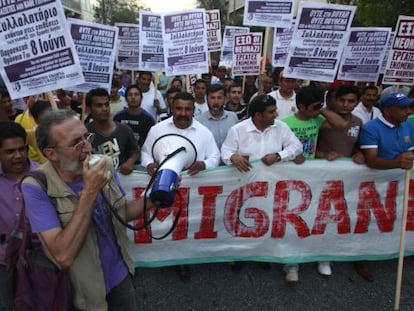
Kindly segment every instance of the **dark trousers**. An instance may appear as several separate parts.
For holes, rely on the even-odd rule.
[[[132,275],[128,274],[126,278],[118,285],[111,290],[106,296],[108,307],[108,311],[134,311],[138,310],[135,290],[134,279]]]
[[[9,288],[8,289],[7,278],[7,273],[6,268],[4,265],[0,265],[0,311],[8,311],[12,310],[12,300]]]

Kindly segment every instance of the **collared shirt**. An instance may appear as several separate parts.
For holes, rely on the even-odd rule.
[[[287,125],[281,121],[275,120],[274,124],[263,131],[257,130],[251,117],[237,124],[230,129],[221,149],[221,153],[223,162],[228,165],[231,164],[230,158],[233,154],[248,155],[251,161],[253,160],[261,158],[267,154],[274,153],[279,153],[282,161],[292,160],[298,155],[302,153],[302,145],[298,139]]]
[[[362,120],[363,124],[367,123],[367,122],[376,118],[380,116],[381,115],[381,111],[376,107],[372,107],[372,110],[370,111],[364,106],[362,102],[360,102],[354,109],[352,112],[352,114],[358,117]]]
[[[0,164],[0,209],[0,234],[6,234],[7,237],[10,232],[14,229],[18,227],[19,217],[21,210],[23,206],[23,197],[20,190],[20,181],[5,175],[1,168]],[[0,243],[0,264],[5,265],[5,248]],[[30,162],[30,171],[36,169],[39,165],[35,162]]]
[[[407,151],[414,146],[414,129],[410,122],[406,121],[397,126],[396,126],[385,120],[383,116],[379,116],[378,118],[368,122],[363,127],[359,139],[360,149],[378,149],[377,157],[384,159],[393,159],[397,157],[402,153]]]
[[[297,111],[296,102],[296,95],[295,91],[291,97],[287,99],[285,98],[281,95],[279,90],[278,90],[271,92],[267,94],[271,96],[276,100],[277,110],[278,115],[277,119],[280,120],[292,113]]]
[[[216,142],[218,148],[220,149],[227,135],[229,129],[239,121],[236,113],[229,111],[223,110],[223,114],[218,119],[213,116],[209,110],[201,114],[197,119],[200,123],[207,127],[212,133]]]
[[[206,168],[210,168],[218,166],[220,159],[220,153],[215,142],[213,135],[206,127],[193,118],[192,123],[187,129],[180,129],[175,126],[173,122],[173,117],[171,117],[153,126],[149,132],[142,148],[141,163],[145,168],[151,163],[155,162],[152,156],[152,148],[155,141],[161,136],[169,134],[177,134],[188,138],[195,146],[197,153],[196,161],[204,161]]]
[[[155,107],[154,108],[154,103],[155,93],[154,88],[150,88],[147,92],[143,92],[142,95],[141,107],[144,109],[152,116],[154,120],[158,120],[157,115],[157,111]],[[166,105],[161,93],[157,90],[157,98],[159,101],[161,109],[166,109]]]

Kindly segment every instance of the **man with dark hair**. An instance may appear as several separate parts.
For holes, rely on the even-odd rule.
[[[128,125],[132,130],[134,134],[136,141],[141,148],[150,129],[155,123],[155,121],[150,114],[141,108],[142,93],[137,84],[132,84],[127,87],[125,94],[127,100],[128,108],[122,111],[115,115],[113,119],[118,122]]]
[[[296,102],[295,98],[296,94],[295,91],[297,80],[292,78],[285,78],[283,70],[279,74],[279,79],[278,84],[279,88],[275,91],[268,93],[275,99],[278,106],[278,115],[279,113],[278,119],[281,119],[290,114],[296,111]]]
[[[276,120],[277,114],[276,102],[273,97],[266,95],[259,95],[253,99],[249,107],[249,118],[235,125],[230,129],[221,149],[222,160],[226,165],[234,164],[237,169],[243,172],[251,170],[250,160],[261,159],[267,166],[282,161],[294,160],[298,155],[302,153],[302,145],[298,139],[286,124],[280,121]]]
[[[109,94],[105,89],[97,88],[88,92],[86,99],[86,105],[89,110],[93,121],[86,125],[90,133],[95,133],[95,138],[92,144],[93,148],[93,153],[98,154],[105,154],[112,158],[114,166],[122,174],[127,175],[131,173],[136,163],[140,157],[138,144],[131,129],[127,125],[121,124],[112,120],[110,114]]]
[[[258,89],[255,84],[256,82],[257,76],[255,75],[250,75],[245,77],[244,91],[243,96],[243,102],[245,103],[249,103],[251,98],[258,90]]]
[[[345,121],[336,113],[323,107],[324,97],[324,93],[322,90],[315,87],[305,87],[298,90],[296,94],[296,99],[297,111],[282,119],[291,129],[301,142],[303,146],[303,153],[295,159],[295,163],[301,163],[306,160],[315,158],[319,130],[324,122],[326,121],[334,127],[342,127],[346,126]],[[289,282],[295,282],[299,281],[298,274],[299,267],[296,263],[291,265],[285,265],[285,271],[287,272],[286,279]],[[329,262],[318,262],[318,272],[323,275],[331,275],[331,268]]]
[[[363,123],[364,124],[371,120],[376,118],[381,115],[381,112],[375,105],[377,102],[379,96],[378,92],[378,88],[375,86],[367,86],[363,88],[361,95],[361,100],[357,106],[356,106],[352,112],[352,114],[360,118]]]
[[[113,80],[111,85],[110,96],[110,106],[111,116],[113,117],[119,112],[123,110],[127,107],[127,103],[125,97],[120,95],[119,92],[122,86],[120,82],[116,80]]]
[[[23,206],[23,200],[19,185],[22,178],[29,171],[35,169],[37,165],[28,161],[28,148],[26,144],[26,133],[24,128],[15,122],[4,121],[0,123],[0,219],[0,310],[12,311],[12,298],[7,283],[6,258],[6,242],[12,230],[18,228],[19,215]]]
[[[62,267],[69,268],[74,289],[74,307],[78,310],[137,310],[137,306],[133,281],[134,267],[133,259],[128,246],[128,240],[125,226],[109,211],[112,206],[123,220],[132,221],[143,213],[143,200],[127,200],[110,158],[104,156],[93,166],[89,167],[90,155],[92,148],[93,133],[89,133],[79,118],[70,110],[47,111],[43,116],[36,132],[38,146],[48,160],[39,170],[45,174],[48,187],[46,191],[35,179],[28,177],[23,181],[22,190],[25,201],[26,211],[33,232],[38,234],[49,258]],[[92,104],[101,103],[92,95]],[[109,95],[105,99],[109,106]],[[95,95],[101,92],[93,91]]]
[[[9,92],[5,89],[0,89],[0,122],[3,121],[13,121],[18,114],[22,112],[23,111],[17,111],[17,110],[13,108],[11,98]]]
[[[166,92],[166,103],[167,107],[165,111],[159,115],[160,119],[160,121],[162,121],[170,117],[171,117],[171,107],[173,103],[173,100],[176,94],[180,92],[181,92],[181,90],[176,88],[169,88]]]
[[[196,118],[199,122],[208,128],[212,133],[215,139],[218,148],[220,149],[229,129],[238,122],[238,116],[233,112],[224,110],[225,96],[226,92],[224,86],[219,84],[213,84],[208,87],[207,92],[207,98],[208,106],[209,110],[203,113]]]
[[[172,117],[160,122],[152,127],[149,132],[142,149],[142,166],[146,167],[148,174],[152,176],[156,171],[159,165],[153,157],[152,150],[154,143],[160,137],[169,134],[175,134],[183,136],[190,140],[194,145],[197,152],[197,157],[195,163],[188,169],[188,173],[192,176],[204,170],[218,166],[220,159],[220,153],[217,147],[212,133],[203,125],[193,118],[194,110],[194,98],[190,93],[184,92],[178,92],[175,96],[171,108]],[[181,265],[177,267],[177,272],[181,280],[184,282],[190,281],[191,272],[187,266]]]
[[[225,110],[235,112],[237,115],[239,120],[244,120],[247,116],[247,112],[248,106],[242,102],[243,96],[242,85],[238,83],[233,83],[235,84],[230,85],[228,89],[227,96],[227,100],[224,108]]]
[[[145,110],[152,116],[155,121],[158,121],[158,116],[162,113],[166,111],[166,105],[163,97],[161,93],[153,87],[153,82],[152,80],[153,76],[151,72],[147,71],[141,71],[138,75],[137,82],[138,86],[142,93],[142,98],[141,107]]]
[[[323,123],[319,133],[317,148],[316,157],[332,161],[340,157],[352,157],[355,163],[362,164],[364,161],[362,153],[359,151],[357,143],[360,130],[362,126],[362,121],[351,113],[358,103],[360,95],[359,90],[356,86],[351,86],[345,85],[338,88],[335,94],[335,100],[332,107],[333,111],[340,115],[344,122],[344,123],[339,126],[334,126],[327,121]]]
[[[194,86],[194,104],[195,106],[194,117],[197,117],[208,110],[207,100],[206,98],[207,84],[204,80],[200,79],[199,79],[195,81]]]

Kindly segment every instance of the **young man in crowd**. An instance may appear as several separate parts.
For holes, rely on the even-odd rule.
[[[109,93],[104,89],[100,88],[96,88],[88,92],[86,99],[86,105],[89,110],[93,121],[86,125],[89,132],[94,133],[95,138],[92,142],[93,149],[93,153],[98,154],[105,154],[112,158],[114,166],[122,174],[127,175],[131,173],[135,164],[140,158],[139,147],[132,130],[126,125],[113,121],[110,115]]]
[[[375,106],[378,100],[379,95],[378,92],[378,88],[375,86],[367,86],[363,88],[361,95],[361,100],[351,113],[360,118],[363,123],[364,124],[371,120],[376,118],[381,115],[381,111]]]
[[[227,96],[227,101],[224,108],[225,110],[234,112],[236,113],[239,120],[243,120],[247,117],[247,113],[248,107],[247,105],[243,103],[242,99],[243,99],[242,87],[240,84],[234,83],[233,85],[229,86]]]
[[[155,121],[149,113],[142,109],[141,105],[142,97],[142,93],[137,84],[132,84],[127,87],[125,94],[126,94],[128,108],[122,111],[115,115],[113,119],[118,122],[124,124],[128,125],[132,130],[135,138],[139,146],[142,147],[143,144],[150,129],[155,123]]]
[[[279,75],[279,88],[275,91],[267,93],[275,99],[278,107],[278,119],[282,119],[291,113],[296,111],[296,102],[295,98],[296,94],[295,91],[296,83],[296,79],[289,78],[285,78],[282,70]]]

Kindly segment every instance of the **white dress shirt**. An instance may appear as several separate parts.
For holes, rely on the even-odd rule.
[[[151,127],[141,151],[141,163],[145,168],[151,163],[156,162],[152,155],[152,147],[156,139],[167,134],[178,134],[187,138],[193,143],[196,149],[197,153],[196,161],[205,161],[206,169],[218,166],[220,161],[220,152],[216,144],[212,133],[203,125],[194,119],[193,118],[192,123],[187,129],[180,129],[175,126],[173,122],[173,117],[171,117]]]
[[[279,90],[275,90],[267,94],[273,97],[276,101],[277,109],[278,116],[277,119],[280,120],[289,115],[292,113],[297,111],[296,102],[296,95],[295,91],[291,97],[287,99],[285,98],[281,95]]]
[[[376,118],[383,114],[381,112],[377,107],[372,107],[372,111],[368,111],[366,107],[364,106],[362,102],[360,102],[354,109],[352,112],[352,114],[358,117],[362,120],[363,124],[367,123],[367,122]]]
[[[230,158],[233,154],[248,155],[250,160],[260,159],[267,154],[274,153],[279,153],[282,161],[292,160],[298,155],[302,153],[302,144],[287,125],[281,121],[275,120],[274,124],[263,131],[257,130],[251,117],[235,125],[230,129],[221,149],[221,154],[223,162],[228,165],[231,164]]]

